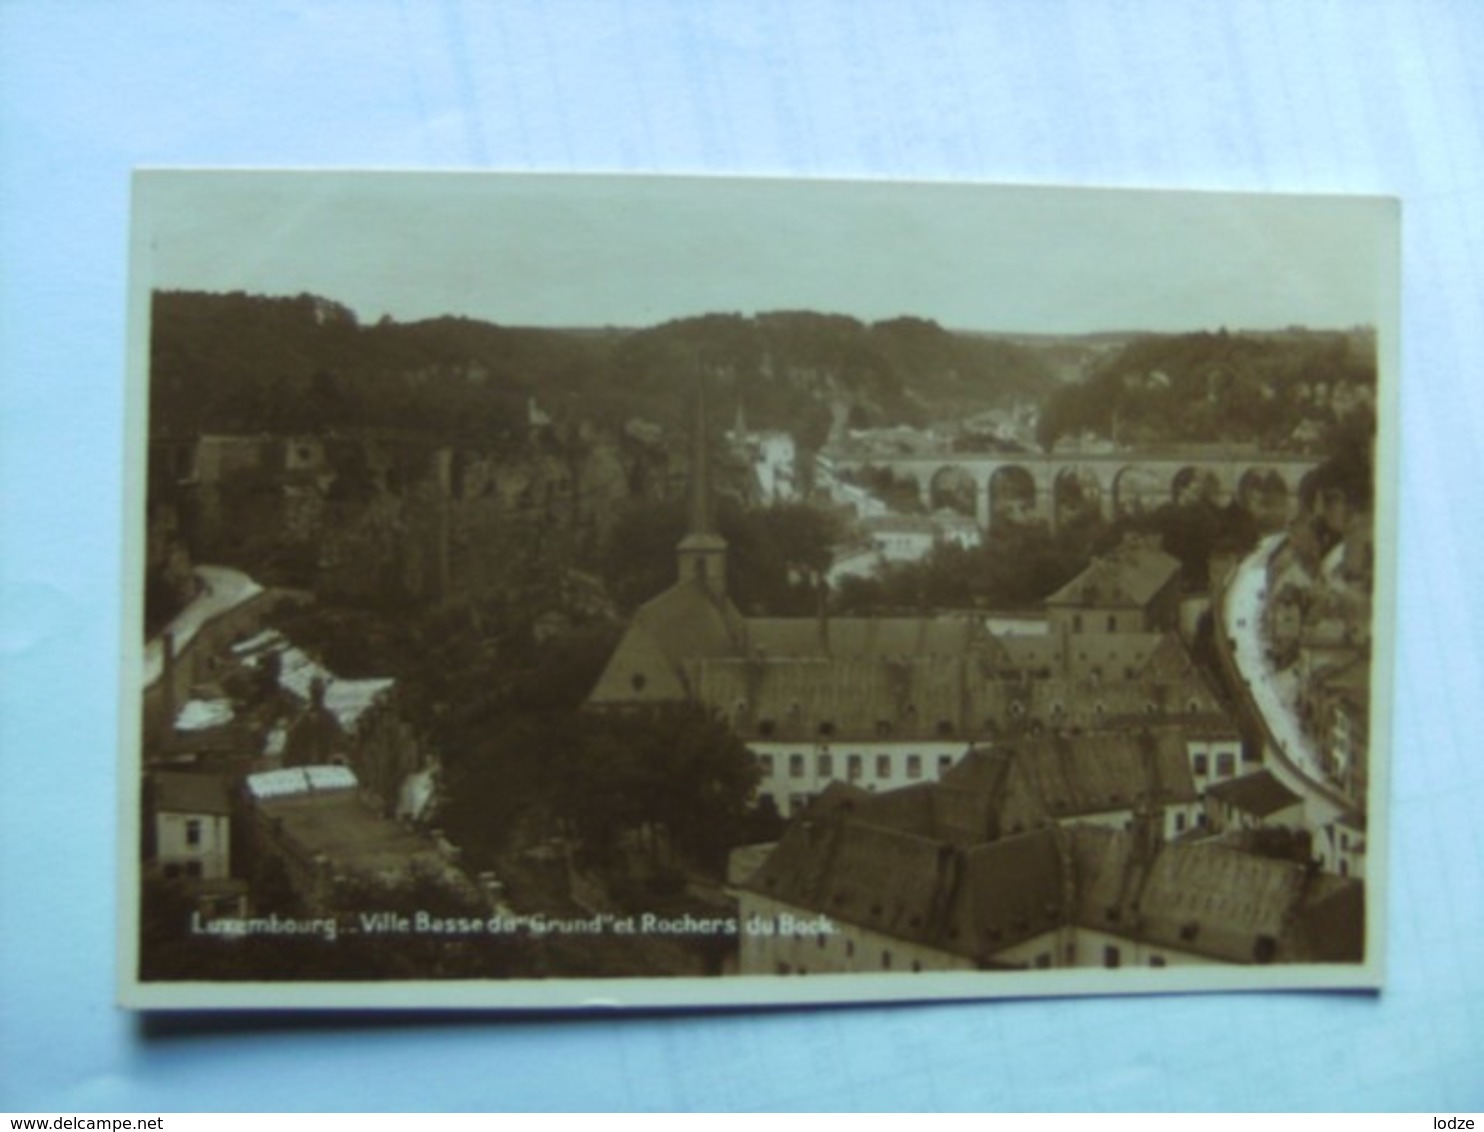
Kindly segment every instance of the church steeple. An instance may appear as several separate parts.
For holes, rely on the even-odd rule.
[[[698,374],[691,451],[689,507],[689,527],[678,546],[679,581],[695,580],[700,582],[718,598],[726,597],[726,581],[725,576],[727,543],[718,533],[712,511],[709,456],[705,412],[705,373],[701,370]]]

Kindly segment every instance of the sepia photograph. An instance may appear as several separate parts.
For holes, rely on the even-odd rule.
[[[134,1008],[710,1006],[1281,988],[1379,988],[1382,977],[1395,559],[1398,205],[1382,198],[938,183],[527,174],[155,170],[135,174],[132,226],[119,993]]]

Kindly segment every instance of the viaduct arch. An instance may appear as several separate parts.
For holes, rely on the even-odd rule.
[[[946,505],[970,514],[969,497],[972,492],[972,513],[982,530],[990,531],[1007,522],[1043,521],[1054,529],[1074,516],[1094,511],[1106,520],[1171,503],[1204,499],[1221,506],[1235,501],[1276,525],[1295,514],[1302,483],[1321,463],[1318,457],[1287,453],[1216,449],[1209,451],[1183,450],[1086,454],[994,453],[951,453],[880,458],[848,456],[833,458],[836,471],[884,468],[915,484],[923,506],[930,511]]]

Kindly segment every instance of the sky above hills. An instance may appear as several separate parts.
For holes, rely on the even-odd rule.
[[[875,320],[913,314],[959,329],[1040,333],[1348,326],[1383,322],[1397,250],[1394,204],[1379,198],[997,187],[978,185],[663,177],[158,171],[138,175],[135,202],[136,286],[323,296],[348,305],[364,321],[461,315],[515,326],[642,326],[700,313],[811,309]]]

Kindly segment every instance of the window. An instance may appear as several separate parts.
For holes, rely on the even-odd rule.
[[[1177,833],[1182,832],[1186,829],[1186,815],[1182,812],[1175,812],[1174,819],[1175,829]]]
[[[847,763],[847,776],[850,782],[858,781],[863,775],[862,761],[862,756],[858,754],[853,754],[848,756]]]
[[[881,961],[881,967],[885,970],[890,970],[892,966],[892,953],[888,950],[882,952]]]
[[[195,860],[185,862],[184,868],[184,872],[187,877],[198,878],[202,877],[202,862]]]
[[[1208,756],[1202,753],[1194,755],[1193,762],[1193,773],[1197,776],[1205,776],[1208,772]]]
[[[1106,628],[1108,633],[1115,633],[1117,630],[1117,622],[1116,615],[1109,614],[1106,619]]]
[[[881,779],[890,777],[891,773],[891,760],[889,755],[882,754],[876,757],[876,778]]]
[[[774,757],[770,754],[763,754],[759,756],[759,762],[762,775],[766,778],[771,777],[774,773]]]
[[[1229,777],[1235,774],[1235,760],[1232,752],[1219,752],[1216,757],[1216,769],[1218,777]]]
[[[907,757],[907,777],[910,779],[920,779],[922,772],[922,760],[920,755],[912,754]]]
[[[1104,968],[1115,969],[1121,966],[1121,953],[1118,947],[1111,945],[1107,945],[1104,949]]]
[[[806,808],[809,798],[807,794],[799,793],[789,794],[789,816],[795,815],[801,812]]]
[[[855,948],[854,941],[847,939],[845,942],[845,950],[847,958],[853,958],[855,953]]]
[[[775,731],[775,722],[771,719],[761,719],[758,724],[758,731],[763,736],[772,736]]]
[[[940,776],[948,771],[953,766],[953,756],[949,755],[940,755],[938,759],[938,769]]]
[[[877,736],[882,737],[889,736],[892,732],[892,724],[890,720],[878,720],[875,727]]]
[[[185,824],[185,841],[187,846],[198,847],[202,844],[202,823],[200,819],[188,819]]]
[[[804,777],[805,771],[805,757],[801,754],[795,754],[789,756],[789,776],[792,778],[800,778]]]
[[[819,776],[827,778],[833,776],[833,759],[831,754],[824,753],[817,756],[817,772]]]
[[[1044,952],[1037,955],[1035,961],[1036,968],[1041,969],[1048,969],[1051,967],[1052,955]]]
[[[1083,629],[1082,617],[1081,614],[1075,614],[1073,620],[1073,633],[1081,633]]]
[[[920,973],[922,970],[922,963],[918,960],[913,960],[911,969],[915,973]]]
[[[947,737],[952,735],[954,729],[952,722],[946,719],[938,720],[937,727],[937,734],[942,737]]]
[[[1150,968],[1162,968],[1167,965],[1166,960],[1163,956],[1157,955],[1151,955],[1149,961]]]
[[[643,692],[647,685],[647,677],[642,673],[634,673],[631,678],[631,687],[636,692]]]
[[[819,735],[827,737],[832,736],[835,731],[835,724],[831,721],[821,721],[818,726],[818,731]]]

